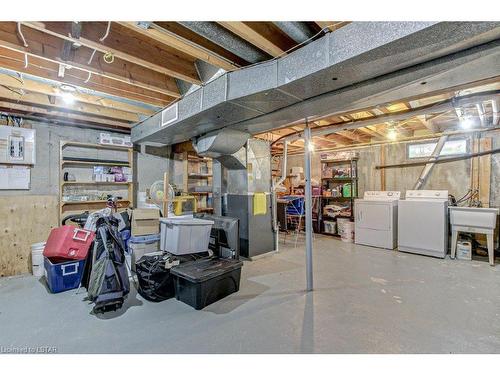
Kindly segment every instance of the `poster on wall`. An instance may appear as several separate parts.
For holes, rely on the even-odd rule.
[[[30,190],[31,168],[24,166],[0,166],[0,190]]]

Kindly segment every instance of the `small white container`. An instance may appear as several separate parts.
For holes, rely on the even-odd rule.
[[[346,221],[348,222],[343,223],[343,228],[341,234],[340,232],[341,238],[342,242],[354,242],[354,231],[355,225],[354,227],[354,222]]]
[[[161,238],[161,250],[177,255],[189,254],[203,252],[207,251],[210,238],[210,232],[214,222],[209,220],[195,218],[187,219],[171,218],[160,218]]]
[[[45,269],[44,268],[44,260],[43,253],[45,246],[46,242],[36,243],[31,245],[31,252],[32,270],[32,274],[36,277],[40,277],[44,276]]]
[[[457,259],[464,260],[472,260],[472,246],[471,242],[465,241],[459,241],[458,243],[457,241],[456,255]]]
[[[332,234],[336,234],[336,222],[330,221],[324,221],[324,229],[326,233]]]

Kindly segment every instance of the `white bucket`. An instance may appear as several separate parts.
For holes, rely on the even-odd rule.
[[[344,230],[344,225],[350,221],[350,219],[348,218],[337,218],[337,233],[341,236]]]
[[[44,260],[43,253],[46,242],[39,242],[41,243],[36,243],[31,245],[32,272],[33,276],[38,277],[42,277],[44,274]]]
[[[354,222],[353,222],[348,221],[343,223],[342,227],[342,231],[340,233],[342,242],[353,242],[354,240]]]

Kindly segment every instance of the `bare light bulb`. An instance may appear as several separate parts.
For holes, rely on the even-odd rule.
[[[61,96],[63,100],[66,104],[73,104],[75,100],[75,98],[73,94],[69,92],[63,92],[61,95]]]
[[[395,130],[393,129],[389,129],[387,133],[387,137],[388,139],[393,141],[397,139],[397,134]]]

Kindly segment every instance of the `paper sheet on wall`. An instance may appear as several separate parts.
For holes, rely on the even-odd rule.
[[[31,169],[29,167],[21,166],[8,167],[4,166],[0,166],[0,190],[30,190],[30,173]]]

